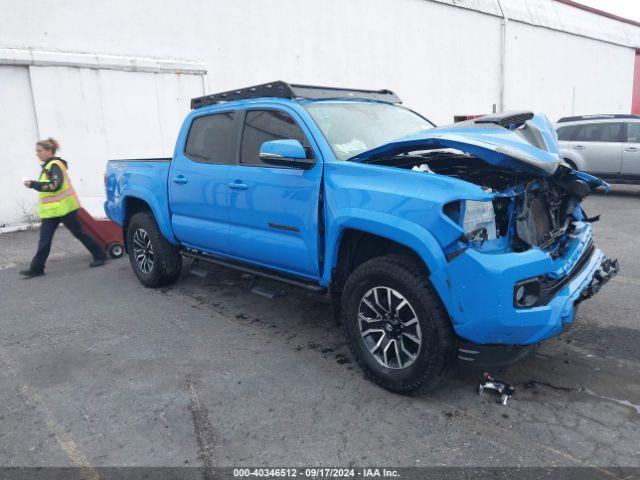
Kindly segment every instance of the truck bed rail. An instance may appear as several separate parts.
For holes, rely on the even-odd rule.
[[[166,157],[161,158],[160,157],[156,158],[143,158],[121,159],[112,159],[108,161],[110,162],[166,162],[170,163],[173,159],[170,157]]]

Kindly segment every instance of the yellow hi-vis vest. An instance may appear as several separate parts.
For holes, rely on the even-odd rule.
[[[45,167],[39,179],[41,181],[50,181],[50,172],[53,165],[57,165],[61,170],[63,174],[63,182],[61,188],[54,192],[38,192],[38,207],[37,209],[39,217],[43,219],[48,218],[55,218],[62,217],[73,211],[77,210],[81,206],[74,189],[68,177],[66,168],[63,162],[56,159],[48,162]]]

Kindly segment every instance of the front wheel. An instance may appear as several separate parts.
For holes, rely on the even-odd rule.
[[[182,258],[177,248],[166,240],[160,231],[154,218],[150,212],[142,212],[134,215],[130,220],[127,230],[127,248],[131,265],[138,279],[147,287],[155,287],[168,285],[176,281],[180,274],[182,265]]]
[[[367,261],[354,270],[345,284],[342,299],[342,319],[346,337],[353,356],[369,378],[385,388],[398,393],[408,393],[418,390],[430,390],[439,385],[449,371],[455,356],[455,338],[449,318],[437,294],[416,260],[406,255],[388,255]]]

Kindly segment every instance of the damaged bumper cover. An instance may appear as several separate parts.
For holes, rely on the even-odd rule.
[[[483,253],[470,248],[450,262],[447,266],[431,274],[431,280],[447,306],[456,332],[462,341],[461,348],[475,353],[461,353],[462,357],[473,358],[480,356],[497,359],[486,363],[509,364],[512,356],[517,360],[523,356],[525,349],[518,348],[537,344],[560,333],[573,323],[576,305],[598,292],[601,287],[618,272],[618,262],[607,258],[601,250],[593,245],[591,225],[584,224],[583,228],[568,242],[564,256],[555,259],[542,250],[534,249],[517,253]],[[552,288],[551,294],[546,296],[542,305],[539,301],[529,307],[518,307],[513,300],[518,283],[535,278],[545,279]],[[502,353],[499,347],[510,347]]]
[[[593,296],[610,280],[618,273],[619,269],[618,259],[610,259],[605,257],[602,261],[600,267],[596,272],[587,288],[582,291],[580,297],[576,300],[576,304],[585,300]]]

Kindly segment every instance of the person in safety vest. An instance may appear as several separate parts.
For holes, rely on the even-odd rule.
[[[60,223],[64,224],[67,228],[93,255],[93,260],[88,266],[95,267],[105,265],[106,255],[102,247],[83,231],[77,216],[77,211],[80,207],[78,198],[67,174],[67,162],[54,154],[59,148],[58,142],[53,137],[36,143],[36,153],[42,164],[42,169],[38,181],[24,180],[24,186],[38,191],[38,214],[41,219],[40,236],[37,251],[28,269],[19,273],[28,278],[44,275],[45,264],[50,252],[53,236]]]

